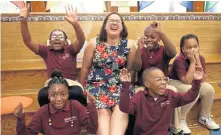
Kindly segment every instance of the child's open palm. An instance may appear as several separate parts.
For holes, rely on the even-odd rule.
[[[22,6],[20,9],[20,16],[26,17],[25,18],[29,16],[29,4],[25,4],[23,8]]]
[[[199,66],[196,66],[193,74],[193,79],[196,80],[202,80],[203,78],[203,73],[204,75],[203,70],[203,68]]]
[[[125,68],[121,70],[120,73],[120,78],[121,82],[131,82],[131,76],[127,69],[125,69]]]
[[[78,20],[77,15],[76,11],[77,13],[77,9],[75,9],[75,12],[72,5],[71,6],[69,5],[65,7],[66,11],[66,15],[65,18],[69,23],[73,24],[77,22]]]
[[[21,117],[23,113],[23,105],[24,104],[20,103],[19,104],[14,110],[13,114],[17,117]]]

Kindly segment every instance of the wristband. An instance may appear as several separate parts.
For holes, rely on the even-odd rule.
[[[20,16],[19,15],[19,20],[28,20],[28,17]]]

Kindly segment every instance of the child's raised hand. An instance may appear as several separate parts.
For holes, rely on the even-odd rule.
[[[127,69],[125,69],[125,68],[121,70],[120,73],[120,78],[121,82],[131,82],[131,76]]]
[[[204,75],[203,70],[204,69],[200,66],[196,66],[194,70],[193,77],[194,80],[202,80],[203,78],[203,73]]]
[[[65,6],[66,11],[66,15],[65,18],[69,23],[73,24],[77,22],[78,22],[77,12],[77,8],[76,7],[75,12],[72,5],[71,6],[69,5],[67,6]]]
[[[25,3],[24,7],[21,7],[20,10],[20,16],[22,16],[26,18],[29,16],[29,8],[30,8],[29,4]]]
[[[151,24],[151,25],[154,29],[155,30],[158,32],[161,32],[161,27],[160,23],[154,22],[152,23]]]
[[[13,114],[17,117],[22,117],[23,112],[24,110],[23,109],[23,105],[24,104],[20,103],[19,104],[14,110]]]

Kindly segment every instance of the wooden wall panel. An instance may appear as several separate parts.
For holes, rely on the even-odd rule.
[[[45,70],[25,70],[23,71],[6,71],[2,72],[1,85],[2,91],[2,95],[8,95],[18,93],[34,93],[32,92],[37,90],[37,91],[41,88],[42,88],[44,84],[47,79],[47,74]],[[206,81],[212,83],[218,83],[221,79],[220,72],[221,74],[221,63],[219,63],[214,64],[207,64],[206,67],[207,73],[207,77]],[[79,70],[78,73],[80,73]]]
[[[207,62],[221,62],[221,45],[220,47],[221,39],[221,27],[216,27],[221,25],[221,21],[173,21],[158,21],[161,23],[162,29],[172,41],[174,43],[178,53],[179,53],[179,41],[181,37],[185,34],[191,33],[195,34],[199,37],[201,54],[207,59]],[[6,22],[2,22],[2,27],[1,31],[2,35],[2,71],[16,69],[16,70],[37,69],[45,69],[44,63],[40,57],[36,55],[27,48],[24,44],[21,37],[20,30],[20,26],[19,22],[12,22],[8,23]],[[73,41],[75,40],[75,34],[72,26],[65,21],[59,21],[55,22],[29,22],[29,26],[32,37],[32,39],[41,44],[45,44],[48,38],[51,31],[56,28],[63,29],[67,34],[69,39]],[[143,34],[143,29],[153,21],[125,21],[129,34],[128,38],[135,40]],[[96,37],[100,30],[103,21],[82,21],[80,22],[86,37],[87,42],[92,38]],[[78,67],[80,67],[82,63],[78,63]],[[79,55],[82,57],[82,51]],[[26,62],[27,66],[24,65]],[[139,23],[139,25],[136,24]]]

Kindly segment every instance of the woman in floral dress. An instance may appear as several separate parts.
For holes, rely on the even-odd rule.
[[[126,68],[131,71],[132,67],[132,63],[134,56],[136,50],[132,40],[127,40],[127,29],[122,18],[118,13],[112,12],[106,16],[100,31],[99,37],[93,39],[89,42],[84,54],[83,64],[81,69],[80,82],[84,85],[86,90],[93,95],[96,99],[96,106],[98,114],[98,118],[99,126],[98,130],[97,135],[124,135],[128,122],[128,114],[121,112],[118,105],[120,96],[121,84],[119,77],[120,71],[121,69]]]

